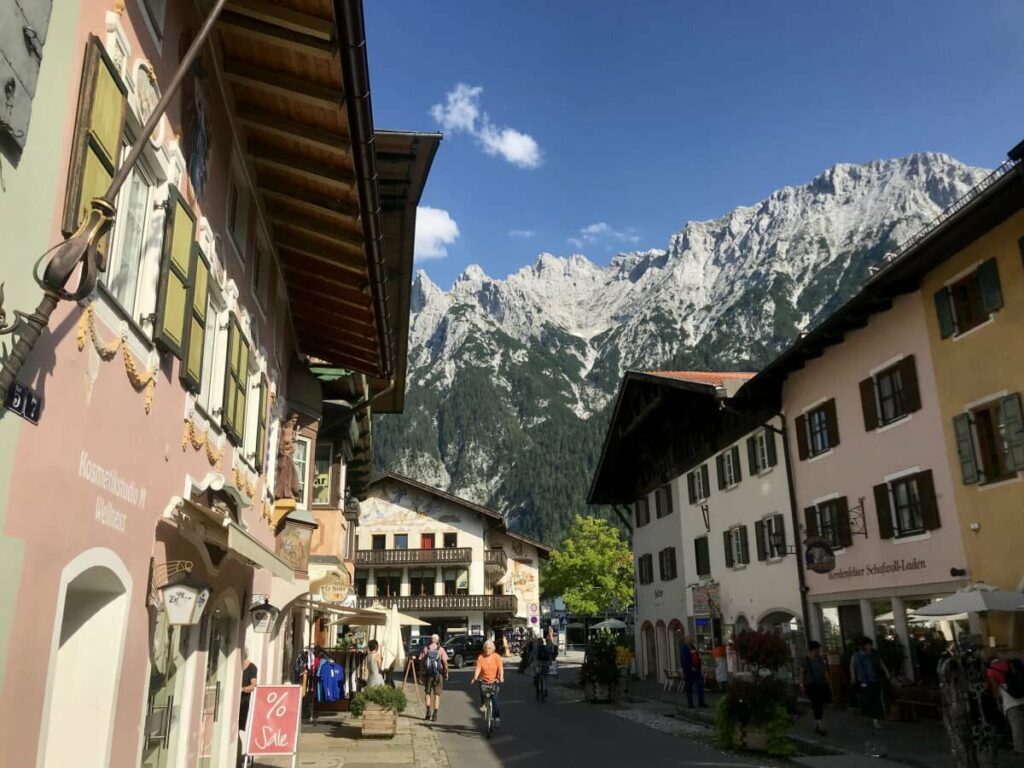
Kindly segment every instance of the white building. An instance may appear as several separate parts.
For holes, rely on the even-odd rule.
[[[539,563],[550,552],[548,547],[508,530],[502,514],[404,477],[388,473],[371,482],[367,499],[361,503],[355,564],[355,582],[359,607],[367,607],[377,602],[387,605],[397,604],[400,610],[430,623],[418,630],[420,634],[486,633],[517,625],[539,625],[540,615]]]
[[[622,383],[589,499],[590,503],[632,505],[633,548],[636,571],[636,648],[638,673],[649,679],[660,679],[679,668],[679,644],[687,635],[704,651],[745,628],[776,627],[786,635],[802,630],[803,616],[790,491],[779,419],[760,420],[730,410],[730,399],[751,374],[692,372],[630,372]]]

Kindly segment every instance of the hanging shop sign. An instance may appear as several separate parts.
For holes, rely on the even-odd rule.
[[[249,756],[292,756],[296,754],[299,735],[301,705],[301,690],[299,685],[256,686],[252,694],[246,730],[244,753]]]
[[[710,615],[715,616],[719,615],[720,599],[720,586],[715,582],[714,584],[700,585],[692,587],[693,613],[696,615]]]
[[[352,582],[351,577],[347,571],[335,570],[326,575],[320,585],[320,593],[321,597],[325,602],[338,603],[342,603],[348,598],[351,591]]]
[[[828,539],[821,537],[810,537],[804,542],[805,550],[804,555],[806,568],[813,573],[826,574],[834,570],[836,565],[835,554],[831,543]]]
[[[38,424],[42,408],[42,397],[31,389],[18,382],[13,382],[8,390],[5,398],[4,407],[33,424]]]

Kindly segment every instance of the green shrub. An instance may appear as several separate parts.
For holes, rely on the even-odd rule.
[[[594,683],[608,686],[612,688],[618,684],[620,672],[618,665],[616,640],[610,632],[602,631],[595,635],[588,645],[583,665],[580,674],[580,684]]]
[[[362,717],[367,704],[376,704],[386,709],[400,713],[404,711],[407,705],[407,699],[403,690],[386,686],[377,686],[365,689],[356,694],[351,701],[350,710],[355,717]]]

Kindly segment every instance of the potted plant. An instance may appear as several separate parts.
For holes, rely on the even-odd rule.
[[[794,753],[793,746],[787,734],[790,723],[790,713],[795,707],[795,698],[786,683],[776,676],[776,671],[789,660],[790,652],[788,644],[776,633],[759,630],[742,632],[734,640],[735,649],[739,657],[752,667],[753,673],[752,679],[734,681],[717,705],[715,715],[716,736],[720,746],[727,749],[738,747],[783,756]]]
[[[580,682],[584,689],[586,700],[591,701],[611,701],[616,697],[620,674],[616,641],[610,632],[604,631],[594,636],[588,646],[583,665],[580,672]]]
[[[362,718],[362,736],[380,736],[393,737],[397,729],[397,716],[407,707],[407,699],[403,690],[386,686],[377,686],[358,692],[352,700],[350,710],[354,716]]]

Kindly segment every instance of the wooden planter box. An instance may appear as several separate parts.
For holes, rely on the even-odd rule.
[[[386,709],[376,704],[368,703],[364,709],[361,734],[365,737],[392,737],[396,735],[398,714],[395,710]]]

